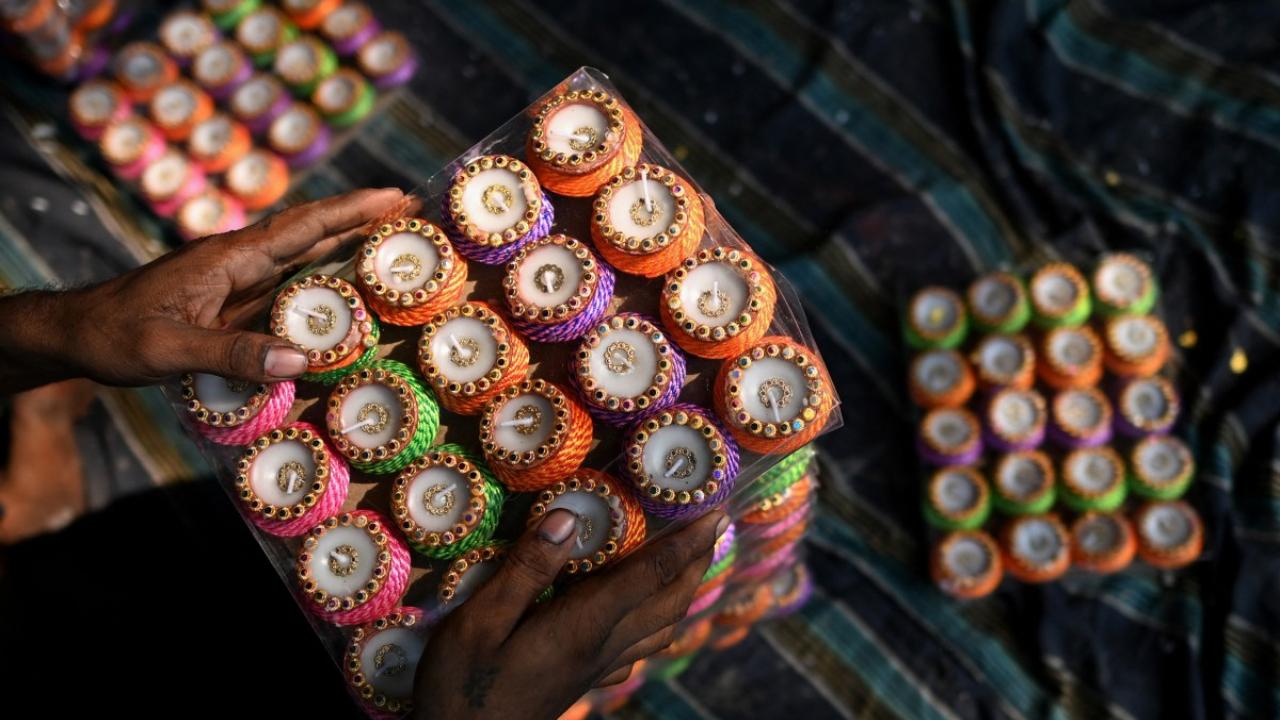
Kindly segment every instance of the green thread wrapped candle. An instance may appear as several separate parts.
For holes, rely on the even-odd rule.
[[[392,486],[392,515],[411,546],[423,555],[436,559],[451,559],[490,542],[497,528],[505,497],[503,488],[480,456],[457,444],[446,444],[432,448],[400,472]]]
[[[262,4],[261,0],[204,0],[203,6],[210,14],[212,20],[221,30],[226,31],[234,29],[244,17],[258,9]]]
[[[1104,257],[1097,266],[1092,277],[1092,293],[1100,313],[1109,316],[1125,314],[1144,315],[1152,310],[1158,294],[1157,284],[1150,267],[1136,256],[1126,253],[1115,253]]]
[[[1020,332],[1031,319],[1032,311],[1022,281],[1015,275],[1005,272],[994,272],[979,277],[968,288],[967,299],[974,326],[984,332],[1002,334],[1014,334]]]
[[[1129,489],[1136,494],[1146,498],[1160,500],[1173,500],[1183,496],[1194,478],[1195,464],[1190,451],[1184,443],[1176,437],[1156,435],[1151,435],[1138,442],[1130,453],[1128,480]]]
[[[1060,499],[1071,508],[1080,512],[1093,510],[1107,512],[1117,509],[1124,501],[1127,495],[1124,467],[1118,455],[1109,446],[1076,450],[1068,454],[1064,460],[1061,475]]]
[[[377,344],[380,337],[380,324],[371,314],[369,318],[372,328],[367,342],[371,343],[355,362],[350,365],[335,369],[318,372],[309,372],[302,375],[301,379],[307,381],[331,386],[350,373],[367,367],[376,359],[378,348]]]
[[[991,507],[990,494],[986,481],[973,468],[953,466],[941,468],[929,479],[924,496],[923,508],[926,520],[932,525],[944,530],[966,530],[980,528],[989,516]]]
[[[1028,285],[1034,323],[1040,328],[1074,327],[1085,323],[1091,315],[1092,305],[1090,291],[1083,277],[1075,267],[1067,263],[1057,262],[1045,265],[1035,272]]]
[[[348,127],[355,124],[368,115],[375,103],[377,94],[372,85],[359,73],[351,69],[343,68],[321,81],[316,88],[312,96],[312,102],[330,125],[339,128]]]
[[[910,302],[903,323],[904,338],[910,346],[917,349],[953,349],[961,345],[967,335],[969,322],[963,302],[956,293],[944,287],[927,287],[917,292]]]
[[[992,476],[992,502],[996,509],[1007,515],[1018,515],[1041,514],[1052,508],[1056,498],[1055,478],[1052,464],[1046,454],[1036,449],[1010,453],[1000,459]]]
[[[397,361],[384,359],[373,362],[367,367],[347,375],[338,382],[327,401],[326,423],[329,435],[336,449],[346,457],[351,466],[367,473],[386,474],[399,472],[427,451],[438,430],[439,410],[435,399],[409,367]]]

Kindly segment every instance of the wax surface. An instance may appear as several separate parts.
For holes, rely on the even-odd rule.
[[[525,452],[534,450],[550,437],[556,423],[551,403],[544,397],[537,394],[527,393],[518,395],[503,404],[494,415],[495,424],[494,437],[498,447],[510,451]],[[515,421],[518,413],[525,407],[535,408],[540,415],[540,420],[532,426],[532,432],[522,433],[519,429],[526,429],[531,426],[516,426],[504,427],[503,423]]]
[[[1107,298],[1124,303],[1136,302],[1141,297],[1144,286],[1144,279],[1137,268],[1125,262],[1107,262],[1100,269],[1097,276],[1098,284]]]
[[[295,504],[301,500],[315,480],[316,467],[312,451],[299,440],[284,440],[269,446],[257,455],[249,469],[249,485],[260,500],[268,504],[285,506]],[[297,463],[285,470],[284,489],[281,488],[281,470],[292,463]]]
[[[986,547],[980,542],[969,537],[960,537],[946,547],[942,560],[952,575],[961,578],[970,578],[979,576],[986,572],[990,566],[991,560]]]
[[[171,126],[177,125],[187,120],[195,112],[196,100],[190,89],[184,85],[170,85],[160,89],[155,96],[153,106],[156,111],[156,118],[161,124]]]
[[[214,194],[204,194],[191,199],[182,205],[179,215],[179,222],[182,227],[198,235],[215,232],[220,229],[220,222],[224,213],[225,207]]]
[[[317,105],[331,109],[343,109],[352,104],[355,98],[357,85],[349,75],[338,75],[329,78],[319,86],[319,91],[317,95]]]
[[[1050,339],[1049,350],[1050,356],[1062,362],[1076,366],[1083,365],[1089,362],[1094,354],[1093,346],[1081,331],[1073,329],[1053,334]]]
[[[914,380],[919,386],[932,393],[938,393],[946,391],[955,386],[959,380],[961,369],[957,364],[953,355],[946,352],[929,352],[922,356],[919,362],[915,366],[915,375]]]
[[[1065,470],[1065,474],[1073,479],[1073,483],[1076,487],[1091,493],[1103,493],[1112,489],[1121,479],[1117,468],[1105,455],[1091,451],[1086,450],[1079,452],[1071,457]]]
[[[545,139],[548,146],[553,152],[568,155],[578,154],[601,144],[608,129],[608,121],[605,115],[593,105],[581,103],[570,103],[564,105],[552,113],[545,123]]]
[[[233,50],[227,45],[217,44],[203,50],[196,58],[194,62],[193,75],[200,80],[211,82],[222,80],[231,76],[236,68],[237,58]],[[251,96],[255,91],[246,85],[238,89],[234,98],[240,98],[242,93]],[[237,111],[241,111],[239,103],[248,101],[239,101],[233,98],[233,106]],[[269,99],[258,101],[264,108]]]
[[[229,387],[227,381],[222,377],[210,374],[197,373],[193,375],[193,388],[195,396],[205,407],[214,412],[221,413],[233,412],[244,406],[256,392],[259,386],[257,383],[245,383],[245,388],[238,390],[234,390]]]
[[[1000,470],[996,478],[996,482],[1005,494],[1014,498],[1022,498],[1029,497],[1038,491],[1044,486],[1046,479],[1041,466],[1027,457],[1015,456],[1000,466]]]
[[[621,328],[612,328],[601,337],[600,343],[590,351],[589,370],[601,389],[616,397],[633,398],[644,393],[653,383],[657,368],[658,353],[654,345],[647,335],[636,330]],[[629,357],[628,350],[635,354],[633,359]]]
[[[236,29],[237,37],[245,46],[253,50],[260,49],[268,49],[275,46],[280,35],[281,26],[279,18],[273,10],[254,12],[240,22]]]
[[[1157,483],[1166,483],[1177,479],[1186,469],[1185,458],[1174,440],[1152,435],[1152,439],[1140,445],[1136,454],[1136,461],[1142,471],[1144,476]]]
[[[577,291],[582,278],[581,261],[569,250],[560,245],[548,244],[539,247],[528,253],[517,270],[517,286],[519,299],[526,304],[539,308],[555,307],[568,301]]]
[[[320,590],[339,597],[351,597],[373,578],[377,562],[378,547],[366,530],[352,526],[340,526],[332,529],[319,539],[309,564],[310,572]],[[339,556],[342,545],[353,548],[358,556],[355,560],[355,566],[349,574],[344,576],[333,573],[329,564],[335,560],[340,568],[350,567],[350,555],[345,560]]]
[[[1141,530],[1145,538],[1153,545],[1160,548],[1172,548],[1180,546],[1191,539],[1193,530],[1191,521],[1178,506],[1170,505],[1158,505],[1153,507],[1143,516]]]
[[[1119,320],[1114,327],[1113,337],[1117,347],[1130,355],[1142,357],[1155,351],[1158,340],[1158,335],[1146,316],[1131,316]]]
[[[566,493],[556,498],[549,506],[548,511],[555,509],[566,509],[578,516],[578,533],[570,557],[574,559],[586,559],[602,548],[608,539],[612,523],[611,510],[605,499],[596,493],[577,491]]]
[[[745,409],[753,418],[770,422],[787,422],[798,416],[805,406],[808,391],[806,379],[802,370],[789,361],[773,357],[766,357],[745,368],[740,386]],[[789,399],[780,389],[772,394],[769,407],[765,406],[765,399],[760,397],[760,387],[776,378],[781,381],[781,386],[791,390]]]
[[[362,49],[360,57],[368,68],[379,74],[385,74],[394,70],[402,50],[402,46],[395,36],[382,35],[372,41]]]
[[[668,186],[653,179],[647,180],[648,202],[645,197],[645,181],[638,178],[634,181],[623,185],[615,189],[609,205],[610,224],[625,236],[642,239],[652,237],[666,230],[674,220],[676,204]]]
[[[454,468],[436,466],[419,473],[407,486],[407,504],[410,517],[422,528],[430,532],[443,532],[450,529],[459,522],[469,507],[470,495],[466,479]],[[425,494],[431,490],[429,501]]]
[[[973,507],[978,501],[978,489],[967,474],[959,472],[948,472],[940,478],[937,494],[939,505],[943,511],[950,513],[958,513]]]
[[[348,4],[335,10],[324,18],[322,28],[324,33],[333,38],[347,38],[359,31],[365,16],[362,10],[356,6]]]
[[[918,297],[911,308],[913,320],[916,326],[926,332],[935,333],[944,331],[954,326],[957,321],[959,310],[950,297],[936,293],[927,293]]]
[[[238,192],[254,192],[265,186],[270,170],[267,158],[261,154],[255,152],[247,155],[236,162],[229,170],[227,176],[227,186]]]
[[[279,52],[276,62],[276,66],[281,75],[291,78],[310,78],[318,68],[319,61],[311,44],[306,42],[291,42],[284,46]]]
[[[1147,381],[1137,381],[1125,391],[1122,397],[1127,414],[1146,420],[1155,420],[1163,417],[1168,413],[1169,407],[1164,394],[1157,384]]]
[[[432,277],[439,262],[439,252],[435,244],[418,233],[408,232],[398,232],[387,237],[379,244],[374,261],[374,271],[378,278],[389,287],[400,292],[411,292],[423,287]]]
[[[484,376],[495,364],[497,357],[497,343],[488,326],[479,320],[471,317],[457,317],[446,322],[433,336],[431,344],[432,355],[436,366],[444,377],[458,383],[474,382]],[[459,345],[455,349],[454,342]]]
[[[142,184],[152,196],[166,198],[175,195],[182,187],[186,180],[190,165],[184,154],[171,149],[144,170],[142,178]]]
[[[276,97],[277,88],[269,76],[261,75],[252,78],[235,90],[230,103],[235,113],[243,117],[254,117],[260,115],[270,108]],[[228,65],[232,62],[230,54],[226,54]],[[200,56],[202,60],[208,52]]]
[[[420,634],[404,627],[393,627],[371,634],[363,644],[360,659],[364,677],[371,687],[390,698],[404,700],[412,698],[417,665],[425,650],[426,639]],[[378,662],[380,654],[382,662]]]
[[[208,31],[208,27],[200,16],[188,13],[180,13],[172,16],[163,23],[160,28],[160,33],[163,43],[170,48],[188,51],[200,43]]]
[[[992,418],[1000,430],[1016,434],[1022,434],[1034,428],[1040,419],[1040,412],[1035,403],[1031,394],[1022,392],[1007,392],[998,396],[992,411]]]
[[[105,122],[112,114],[116,105],[116,99],[114,94],[104,86],[91,84],[83,86],[73,94],[71,99],[74,115],[89,123],[98,123]]]
[[[1023,347],[1009,337],[990,337],[981,346],[979,358],[982,368],[995,373],[1000,376],[1009,376],[1016,372],[1024,365]]]
[[[127,122],[110,126],[103,136],[103,146],[106,154],[113,159],[127,161],[137,157],[148,140],[148,136],[143,126],[137,122]]]
[[[749,291],[747,283],[729,264],[722,262],[708,262],[697,266],[688,273],[681,285],[680,296],[683,310],[693,322],[710,327],[720,327],[736,320],[747,306]]]
[[[190,140],[190,145],[194,152],[207,156],[215,155],[223,149],[229,141],[232,133],[232,124],[230,118],[224,115],[218,114],[200,123],[193,129]]]
[[[456,604],[464,602],[481,586],[495,574],[499,565],[499,561],[491,560],[470,566],[461,576],[455,588],[455,593],[450,604]]]
[[[945,447],[958,447],[972,440],[972,428],[959,411],[944,410],[931,415],[925,429],[926,435],[938,441]]]
[[[1058,309],[1063,309],[1073,306],[1079,298],[1077,285],[1066,276],[1054,273],[1049,273],[1034,277],[1031,287],[1031,293],[1037,303],[1043,307]]]
[[[336,291],[327,287],[308,287],[299,291],[285,312],[285,322],[288,339],[305,348],[324,351],[331,349],[346,338],[351,329],[352,317],[345,299]],[[332,311],[333,323],[306,314],[303,310],[325,314]]]
[[[159,60],[150,52],[138,52],[130,55],[126,60],[123,66],[123,74],[130,81],[139,85],[149,84],[158,75],[162,74],[162,66]]]
[[[670,425],[660,428],[651,435],[643,450],[643,459],[645,471],[659,487],[681,491],[690,491],[700,487],[707,479],[712,468],[712,454],[703,435],[697,431],[683,425]],[[689,460],[682,451],[687,451],[692,457],[692,467]]]
[[[974,293],[976,309],[985,316],[991,318],[1003,318],[1011,312],[1017,299],[1016,291],[1003,279],[994,277],[987,277],[978,281]]]
[[[1097,427],[1102,420],[1104,411],[1097,397],[1092,394],[1076,390],[1068,390],[1060,397],[1061,407],[1060,420],[1066,427],[1079,430],[1088,430]]]
[[[271,143],[279,148],[290,150],[298,150],[305,146],[309,138],[313,137],[317,129],[317,117],[305,109],[309,106],[295,105],[272,122],[269,131]]]
[[[507,230],[521,220],[527,207],[523,186],[518,176],[509,169],[495,167],[479,172],[469,180],[462,194],[461,203],[469,221],[485,233],[495,233]]]
[[[1052,525],[1042,518],[1031,518],[1017,525],[1012,535],[1012,549],[1014,554],[1036,565],[1045,565],[1055,560],[1062,551],[1061,539]]]
[[[340,415],[342,427],[351,427],[367,419],[381,421],[385,417],[376,409],[380,408],[386,413],[384,422],[380,428],[368,426],[352,430],[344,435],[348,440],[360,448],[369,449],[380,447],[394,438],[401,426],[401,416],[404,411],[398,393],[386,386],[378,383],[372,383],[355,388],[343,401]],[[365,412],[365,418],[359,417]]]
[[[1091,554],[1098,554],[1107,552],[1118,545],[1120,541],[1120,529],[1114,520],[1105,516],[1094,516],[1084,521],[1079,531],[1080,545],[1085,551]]]

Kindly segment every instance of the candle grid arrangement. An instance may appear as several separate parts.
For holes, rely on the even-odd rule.
[[[374,717],[407,713],[411,685],[378,675],[385,662],[367,656],[375,637],[402,638],[386,646],[404,669],[416,663],[431,624],[466,601],[501,566],[507,544],[554,509],[567,509],[579,519],[574,551],[557,585],[606,569],[640,547],[720,506],[733,518],[680,632],[683,642],[649,664],[650,672],[674,677],[700,648],[728,647],[744,638],[754,622],[799,608],[810,590],[799,547],[817,490],[810,442],[841,423],[838,398],[792,289],[746,245],[602,75],[583,68],[430,180],[353,245],[300,272],[279,289],[263,327],[307,351],[309,371],[298,381],[263,387],[205,375],[184,378],[178,391],[183,415],[228,477],[227,487],[348,679],[350,690]]]
[[[68,110],[72,125],[85,140],[95,143],[106,165],[158,216],[172,222],[184,240],[242,228],[254,214],[276,205],[308,168],[325,159],[354,136],[354,128],[376,111],[386,94],[409,81],[419,64],[415,51],[402,33],[384,29],[365,4],[356,2],[281,0],[278,6],[255,0],[204,0],[199,6],[173,10],[163,18],[151,39],[129,42],[71,93]]]
[[[1133,254],[1115,253],[1100,257],[1088,275],[1069,263],[1048,263],[1024,277],[1006,271],[986,274],[971,282],[964,295],[938,285],[917,290],[904,309],[903,334],[915,354],[908,370],[908,393],[921,412],[915,439],[921,460],[928,468],[921,499],[924,518],[937,533],[931,549],[930,572],[937,587],[956,598],[977,598],[995,591],[1005,575],[1026,583],[1053,582],[1073,568],[1101,574],[1123,571],[1135,558],[1167,571],[1192,563],[1203,549],[1204,531],[1199,514],[1183,498],[1196,472],[1191,449],[1172,432],[1181,403],[1166,366],[1172,350],[1166,326],[1155,312],[1159,286],[1149,265]]]

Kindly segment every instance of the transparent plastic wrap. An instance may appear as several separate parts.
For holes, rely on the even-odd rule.
[[[729,509],[761,581],[794,560],[816,489],[808,443],[841,424],[840,402],[791,285],[754,254],[601,72],[583,68],[438,173],[357,243],[296,274],[280,289],[265,328],[290,339],[335,333],[342,341],[309,345],[312,371],[296,382],[257,388],[206,376],[188,377],[170,389],[174,405],[219,469],[220,479],[362,702],[372,712],[402,712],[401,700],[374,689],[375,677],[355,672],[371,634],[427,625],[463,602],[501,560],[504,545],[551,508],[566,507],[580,516],[578,548],[559,582],[608,568],[628,553],[718,506]],[[601,149],[579,151],[598,166],[585,174],[554,149],[557,143]],[[368,583],[352,585],[354,558],[366,552],[379,560]],[[658,238],[636,243],[637,227],[662,228]],[[722,609],[717,598],[697,609],[708,617]]]

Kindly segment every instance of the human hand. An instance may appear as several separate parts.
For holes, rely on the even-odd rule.
[[[724,512],[713,512],[682,529],[645,546],[613,567],[575,584],[552,600],[535,605],[535,599],[552,583],[570,555],[577,530],[575,514],[556,509],[526,533],[510,551],[496,574],[435,628],[417,672],[414,707],[417,718],[555,718],[592,687],[625,681],[633,663],[668,646],[674,635],[676,623],[683,619],[712,557],[715,541],[729,523]]]

